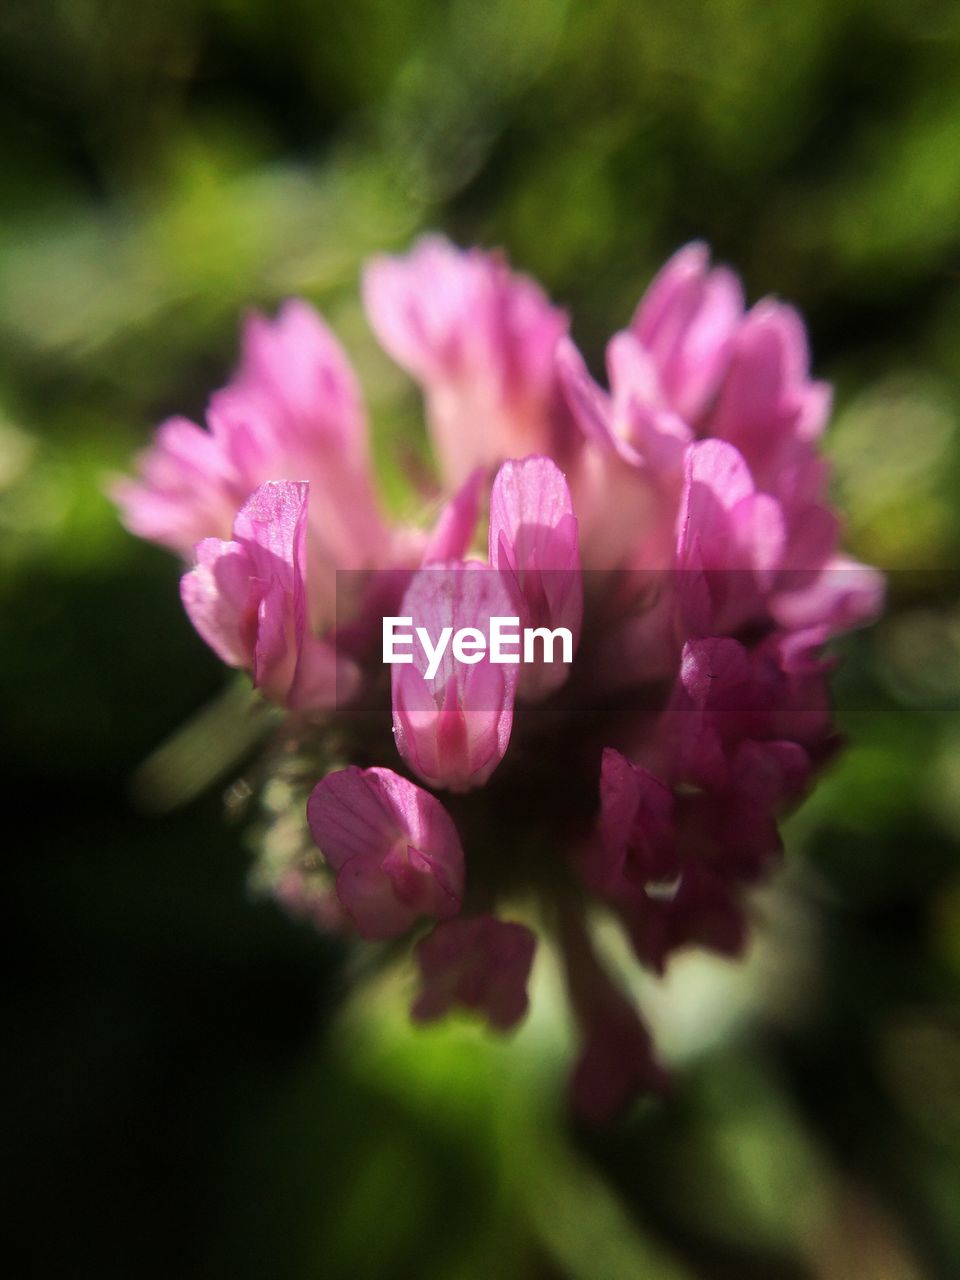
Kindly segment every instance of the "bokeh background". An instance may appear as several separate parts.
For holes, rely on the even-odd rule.
[[[406,1280],[567,1277],[577,1280],[907,1280],[960,1275],[960,505],[960,8],[950,0],[589,0],[356,0],[350,5],[317,0],[6,0],[0,12],[0,664],[4,685],[4,841],[20,932],[6,931],[10,993],[1,1066],[9,1182],[3,1198],[27,1245],[17,1276]],[[890,570],[891,608],[883,623],[846,643],[836,702],[850,748],[788,829],[788,869],[758,905],[758,941],[742,966],[689,958],[645,999],[678,1072],[675,1096],[604,1135],[575,1130],[561,1107],[566,1031],[547,967],[529,1027],[505,1046],[462,1024],[415,1034],[404,1025],[401,994],[381,982],[354,1000],[356,961],[251,889],[249,824],[224,820],[223,793],[243,766],[244,742],[226,731],[236,693],[180,613],[173,560],[123,533],[102,487],[170,411],[197,413],[231,368],[240,314],[298,292],[320,304],[353,353],[369,391],[382,483],[394,508],[404,506],[403,464],[422,447],[416,396],[376,350],[358,307],[358,266],[369,252],[404,247],[426,227],[506,250],[574,314],[574,334],[594,360],[663,257],[696,235],[742,271],[751,299],[773,291],[798,303],[810,321],[817,373],[837,383],[837,418],[827,441],[853,552]]]

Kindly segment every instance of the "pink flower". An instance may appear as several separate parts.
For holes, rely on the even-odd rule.
[[[358,382],[341,346],[314,309],[294,299],[283,306],[273,322],[254,312],[245,325],[242,362],[233,382],[210,403],[214,434],[221,435],[241,474],[252,479],[267,471],[311,482],[310,552],[330,570],[362,568],[381,561],[387,536],[378,508],[371,477],[365,412]]]
[[[384,939],[402,936],[421,917],[445,918],[457,914],[463,889],[463,853],[454,824],[438,800],[421,788],[385,768],[360,769],[353,766],[325,777],[312,791],[306,809],[311,833],[336,874],[337,896],[363,938]]]
[[[573,344],[565,339],[560,349],[560,370],[570,407],[585,433],[596,443],[615,450],[629,463],[665,474],[673,474],[682,463],[683,451],[714,400],[729,367],[734,341],[743,314],[742,293],[738,280],[725,268],[710,269],[707,247],[696,242],[679,251],[659,273],[636,310],[629,329],[614,335],[607,348],[607,369],[611,391],[609,395],[594,383]]]
[[[460,484],[475,467],[533,453],[555,453],[569,428],[566,410],[557,386],[553,351],[568,322],[532,280],[512,273],[500,256],[476,250],[461,251],[439,236],[424,237],[407,258],[380,257],[369,264],[364,277],[364,300],[373,330],[388,353],[420,383],[426,397],[428,422],[444,479],[450,485]]]
[[[532,281],[512,273],[500,257],[428,237],[405,258],[379,258],[368,267],[363,288],[370,321],[387,351],[421,383],[439,466],[429,523],[388,527],[376,502],[360,389],[344,354],[325,324],[302,302],[247,322],[239,372],[211,401],[207,429],[173,418],[117,496],[131,529],[193,557],[181,593],[194,627],[228,665],[247,669],[264,695],[292,710],[263,771],[282,769],[285,787],[301,791],[318,854],[306,854],[288,831],[263,861],[279,901],[321,927],[372,939],[403,938],[426,919],[433,928],[414,945],[421,984],[411,1012],[422,1021],[465,1007],[504,1031],[524,1017],[535,935],[496,914],[504,902],[530,898],[560,956],[581,1044],[570,1093],[580,1115],[601,1122],[621,1112],[638,1092],[662,1092],[666,1081],[640,1012],[604,970],[590,933],[598,912],[617,920],[639,964],[661,974],[681,947],[698,946],[736,957],[746,945],[749,895],[781,859],[780,819],[803,799],[836,749],[823,647],[828,638],[874,617],[882,605],[882,577],[844,554],[818,442],[830,408],[829,388],[811,378],[804,324],[793,309],[767,298],[745,313],[739,281],[698,243],[679,250],[652,283],[631,320],[606,346],[607,388],[597,384],[567,333],[567,319]],[[569,653],[528,652],[513,632],[569,633]],[[329,760],[362,762],[330,773],[306,792]],[[464,845],[470,854],[469,913],[464,916]],[[508,655],[495,647],[494,632],[506,625]],[[383,670],[394,624],[393,668]],[[469,559],[486,541],[487,563]],[[283,818],[299,831],[297,808]]]
[[[311,710],[331,706],[336,697],[338,672],[342,681],[350,679],[350,665],[335,649],[313,638],[307,627],[304,550],[308,485],[275,480],[257,488],[234,519],[232,541],[209,537],[197,544],[197,564],[181,579],[181,595],[186,612],[200,635],[227,665],[248,669],[257,688],[269,699],[297,709]]]
[[[467,661],[459,660],[449,642],[434,673],[430,674],[430,657],[422,645],[412,647],[411,662],[392,667],[393,728],[398,752],[419,777],[432,786],[458,791],[470,790],[486,782],[506,752],[511,732],[517,673],[516,664],[492,664],[488,652],[467,654]],[[473,628],[485,639],[492,617],[511,617],[512,602],[501,577],[475,561],[432,566],[416,572],[401,604],[401,616],[410,618],[413,629],[421,628],[435,646],[464,628]]]
[[[233,517],[250,495],[266,481],[291,480],[310,484],[310,503],[306,526],[306,554],[310,564],[309,616],[316,630],[331,625],[335,614],[335,572],[383,564],[388,557],[388,535],[374,497],[367,452],[365,416],[356,379],[337,341],[317,314],[303,301],[286,302],[274,322],[254,313],[244,327],[242,361],[233,382],[212,397],[208,413],[209,431],[178,418],[161,426],[155,445],[140,457],[141,480],[121,482],[113,490],[131,530],[191,557],[195,543],[208,536],[229,538]]]
[[[502,921],[490,914],[467,918],[463,917],[439,924],[417,945],[415,954],[422,978],[422,988],[412,1007],[412,1015],[418,1022],[439,1019],[455,1006],[482,1013],[493,1027],[502,1031],[509,1030],[523,1018],[528,1006],[526,987],[537,942],[532,932],[522,924]]]

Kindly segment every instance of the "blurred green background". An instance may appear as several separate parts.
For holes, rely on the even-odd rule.
[[[960,1275],[960,504],[960,8],[951,0],[632,0],[480,0],[325,3],[321,0],[7,0],[0,11],[0,542],[7,852],[20,931],[7,930],[11,984],[2,1067],[9,1183],[3,1198],[29,1249],[17,1276],[440,1280],[495,1277],[907,1280]],[[846,643],[836,697],[851,747],[789,829],[789,869],[758,906],[758,941],[741,967],[691,957],[645,999],[677,1071],[675,1097],[605,1136],[572,1129],[559,1098],[568,1045],[552,972],[542,964],[531,1025],[504,1046],[463,1025],[412,1033],[389,981],[351,1003],[355,960],[251,891],[244,825],[223,820],[223,780],[172,811],[134,782],[138,765],[223,691],[226,677],[181,616],[174,560],[124,534],[101,490],[167,412],[198,413],[230,369],[241,311],[300,292],[320,304],[355,356],[369,393],[382,479],[394,506],[404,502],[399,463],[417,436],[417,399],[375,348],[357,304],[358,265],[369,252],[404,247],[421,228],[504,248],[574,314],[574,334],[594,360],[663,257],[696,234],[742,271],[751,298],[777,291],[809,317],[817,373],[837,383],[837,419],[828,439],[851,550],[891,571],[891,612],[877,628]]]

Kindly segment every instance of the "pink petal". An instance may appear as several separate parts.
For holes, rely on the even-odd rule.
[[[784,517],[780,504],[768,494],[752,494],[740,501],[730,514],[729,526],[737,546],[737,559],[743,568],[753,570],[757,584],[764,590],[770,586],[783,561],[786,544],[786,531]]]
[[[228,537],[234,514],[245,496],[230,458],[210,433],[184,418],[171,418],[158,427],[152,446],[137,457],[140,480],[117,480],[111,487],[111,495],[118,504],[127,527],[140,537],[163,544],[185,556],[190,555],[197,542],[208,536]]]
[[[479,511],[480,491],[484,476],[483,468],[476,468],[449,502],[443,508],[423,551],[421,562],[422,566],[454,560],[462,560],[469,550],[475,532]]]
[[[663,973],[669,955],[682,947],[695,944],[725,955],[737,955],[742,951],[746,937],[746,924],[742,908],[737,901],[735,887],[727,877],[697,861],[692,861],[684,869],[676,894],[671,898],[656,899],[648,896],[636,899],[624,913],[637,959],[657,973]]]
[[[568,323],[532,280],[512,273],[500,257],[477,250],[462,252],[440,237],[427,237],[405,258],[379,258],[370,263],[364,275],[364,301],[372,327],[385,349],[421,383],[427,400],[428,423],[446,481],[453,486],[462,483],[476,466],[557,447],[568,424],[556,380],[553,352]]]
[[[483,784],[502,759],[510,738],[518,666],[491,663],[487,654],[474,666],[457,662],[449,645],[437,672],[430,680],[426,675],[428,661],[421,647],[414,642],[412,664],[392,666],[393,720],[396,745],[407,764],[430,785],[464,791]],[[455,632],[464,627],[474,627],[489,635],[489,618],[515,616],[509,594],[499,575],[480,564],[471,562],[420,569],[413,577],[402,602],[400,616],[411,616],[413,628],[424,627],[434,643],[448,625]]]
[[[616,750],[608,748],[603,751],[600,787],[601,811],[598,827],[599,840],[593,862],[595,883],[609,893],[624,889],[642,889],[647,883],[671,880],[678,873],[674,824],[674,797],[669,788],[645,769],[632,763]]]
[[[410,930],[416,921],[416,914],[396,895],[392,880],[375,860],[356,858],[348,862],[337,875],[336,890],[338,899],[360,936],[368,940],[385,940],[401,936]]]
[[[308,610],[315,630],[324,631],[333,625],[336,612],[335,570],[365,570],[383,564],[391,556],[390,538],[378,508],[368,454],[366,417],[357,379],[339,343],[319,315],[303,301],[286,302],[274,320],[255,314],[245,323],[242,364],[230,385],[214,397],[208,414],[211,426],[250,492],[268,478],[310,482],[311,496],[306,543],[310,561]]]
[[[319,704],[332,705],[333,687],[319,688],[319,668],[313,655],[310,674],[295,693],[301,654],[313,642],[307,631],[303,564],[308,485],[277,480],[259,487],[236,516],[233,542],[206,539],[197,546],[197,565],[181,579],[181,595],[188,615],[203,638],[228,664],[248,668],[257,687],[272,701],[305,707],[307,687]]]
[[[683,647],[678,680],[661,724],[663,744],[668,744],[669,765],[665,766],[672,782],[683,782],[711,788],[725,786],[729,777],[727,743],[744,735],[738,730],[751,709],[748,699],[754,675],[746,649],[736,641],[728,638],[689,640]]]
[[[385,768],[360,769],[354,766],[326,776],[312,791],[307,808],[309,826],[328,863],[338,872],[337,893],[363,937],[391,938],[407,931],[422,916],[446,917],[458,911],[463,888],[463,853],[455,827],[440,802],[423,789]]]
[[[294,678],[286,704],[293,710],[308,712],[324,711],[347,704],[357,693],[361,683],[361,674],[356,662],[339,651],[335,643],[317,639],[306,628],[301,641]]]
[[[196,546],[196,566],[182,577],[180,587],[182,602],[190,620],[201,637],[228,666],[252,667],[252,640],[254,636],[258,596],[251,583],[252,569],[246,548],[238,542],[224,542],[217,538],[206,538]]]
[[[794,585],[788,576],[786,588],[771,601],[771,609],[777,623],[792,630],[821,626],[829,636],[871,623],[882,612],[885,590],[884,576],[877,570],[840,554],[830,558],[820,571],[804,585]]]
[[[629,455],[625,460],[636,463],[640,461],[634,452],[620,440],[613,429],[613,405],[611,396],[600,387],[591,376],[583,359],[573,340],[566,336],[559,341],[556,354],[557,369],[563,391],[570,409],[587,439],[601,448],[616,451],[626,447]]]
[[[824,384],[810,381],[808,347],[803,323],[795,310],[781,303],[766,299],[750,310],[735,340],[730,366],[709,425],[713,434],[738,445],[762,487],[777,496],[807,487],[801,474],[817,463],[811,445],[821,433],[830,409],[830,389]]]
[[[295,449],[297,440],[308,433],[318,447],[332,444],[352,455],[366,456],[366,425],[361,393],[356,376],[339,342],[312,306],[295,298],[284,303],[274,321],[254,312],[248,318],[244,327],[242,361],[233,385],[267,405],[274,416],[274,430],[286,436]]]
[[[681,468],[686,447],[693,439],[692,430],[679,414],[673,410],[661,392],[656,367],[651,357],[633,332],[625,331],[614,335],[607,347],[607,361],[615,408],[615,429],[620,437],[630,442],[645,464],[660,476],[667,477],[677,473]]]
[[[708,440],[690,446],[687,454],[685,487],[678,520],[679,545],[681,550],[691,542],[694,532],[709,545],[711,561],[722,563],[731,540],[728,515],[744,499],[753,495],[754,487],[748,466],[738,451],[722,441]]]
[[[770,589],[784,557],[786,542],[784,516],[779,503],[768,495],[756,494],[748,466],[736,448],[722,441],[706,440],[688,448],[678,524],[677,563],[681,572],[677,583],[683,621],[689,634],[699,635],[732,632],[764,615],[764,592]]]
[[[606,1124],[621,1114],[639,1093],[664,1092],[667,1085],[666,1074],[654,1058],[649,1033],[640,1021],[634,1008],[600,965],[582,920],[571,913],[561,922],[561,952],[570,999],[580,1031],[582,1048],[571,1078],[571,1101],[578,1116],[592,1124]]]
[[[665,402],[689,423],[697,421],[709,405],[729,362],[732,340],[742,317],[742,292],[736,277],[723,268],[710,270],[707,246],[694,242],[676,253],[652,282],[631,323],[631,330],[655,362]]]
[[[265,581],[274,581],[285,591],[293,594],[297,588],[297,569],[302,567],[305,522],[309,486],[304,483],[279,480],[262,484],[250,497],[234,521],[234,537],[248,549],[255,575]]]
[[[116,483],[113,493],[133,531],[187,554],[205,536],[229,537],[234,517],[251,495],[268,480],[309,482],[312,494],[307,546],[311,561],[308,609],[317,632],[332,627],[335,613],[335,570],[375,568],[393,556],[392,542],[378,510],[368,458],[365,415],[356,378],[340,346],[320,317],[305,302],[287,302],[274,321],[255,314],[245,324],[241,365],[232,382],[212,397],[207,416],[209,432],[179,418],[161,425],[154,444],[140,459],[141,480]]]
[[[566,628],[571,632],[574,651],[579,640],[583,608],[577,520],[574,515],[569,489],[562,473],[551,459],[533,456],[522,461],[508,461],[501,466],[494,481],[490,499],[489,561],[504,577],[517,602],[522,627]],[[520,692],[527,697],[541,697],[560,686],[568,676],[568,665],[558,661],[548,664],[539,659],[535,664],[525,664],[520,674]]]
[[[496,1029],[506,1031],[516,1025],[526,1013],[528,1004],[526,988],[536,944],[533,933],[521,924],[501,921],[490,914],[469,918],[460,918],[439,924],[415,949],[422,978],[421,990],[412,1007],[412,1016],[419,1021],[428,1021],[443,1017],[454,1005],[482,1013]]]
[[[650,1034],[626,999],[621,996],[618,1002],[610,1000],[602,1011],[588,1022],[583,1045],[571,1076],[570,1091],[573,1109],[582,1120],[593,1126],[602,1126],[610,1123],[623,1113],[638,1095],[664,1092],[667,1086],[666,1074],[655,1058]]]
[[[258,614],[258,624],[253,667],[254,683],[275,700],[284,701],[294,677],[298,655],[306,626],[304,573],[308,488],[307,484],[285,481],[273,481],[258,487],[238,515],[233,528],[235,537],[247,550],[253,577],[263,584]]]

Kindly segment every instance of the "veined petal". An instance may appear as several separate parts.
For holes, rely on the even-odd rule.
[[[490,500],[489,562],[508,581],[517,600],[522,627],[567,628],[571,634],[573,651],[579,640],[583,606],[578,527],[569,490],[562,472],[550,458],[534,457],[503,463],[494,481]],[[526,697],[541,697],[557,688],[568,676],[568,665],[559,661],[526,663],[520,675],[520,692]]]
[[[429,661],[422,645],[413,644],[413,663],[392,666],[394,736],[401,755],[410,767],[429,784],[462,792],[483,784],[503,757],[510,738],[518,666],[492,663],[488,652],[471,664],[457,661],[449,643],[433,675],[428,676]],[[483,565],[467,561],[419,570],[413,577],[401,604],[401,615],[411,617],[413,628],[423,628],[435,645],[447,627],[452,634],[471,626],[488,636],[491,617],[514,617],[512,600],[499,574]]]
[[[227,665],[240,668],[252,666],[252,647],[255,642],[256,614],[259,602],[257,589],[251,580],[251,566],[246,548],[237,541],[224,541],[218,538],[207,538],[196,545],[196,566],[182,577],[180,587],[182,602],[190,620],[201,637]]]
[[[231,384],[213,397],[208,413],[211,428],[250,492],[267,478],[309,482],[311,495],[306,536],[310,589],[307,604],[312,624],[319,633],[332,626],[336,611],[335,570],[369,569],[390,562],[391,539],[378,508],[368,454],[366,417],[357,379],[340,344],[319,315],[306,302],[290,300],[273,320],[255,313],[246,319],[241,364]]]
[[[678,521],[678,545],[682,557],[683,548],[691,544],[694,534],[709,545],[711,559],[721,563],[728,553],[731,536],[728,516],[742,500],[752,496],[755,490],[748,466],[736,449],[720,441],[709,440],[691,446],[687,454],[685,484]]]
[[[335,659],[325,664],[307,627],[304,570],[308,484],[275,480],[258,487],[236,517],[232,542],[208,538],[197,546],[197,564],[180,581],[184,608],[202,637],[227,664],[249,669],[255,684],[269,699],[308,711],[329,706],[336,700],[338,665]]]
[[[360,769],[353,766],[327,776],[315,787],[308,802],[307,815],[312,835],[331,867],[338,872],[337,894],[362,935],[369,938],[387,938],[402,935],[423,915],[441,918],[457,913],[463,889],[463,852],[454,824],[440,802],[422,788],[385,768]]]
[[[689,446],[677,525],[677,566],[680,571],[678,586],[683,621],[689,634],[714,635],[729,633],[764,614],[764,597],[782,564],[786,545],[786,529],[781,505],[769,495],[756,493],[747,463],[737,449],[722,441],[708,440]]]

